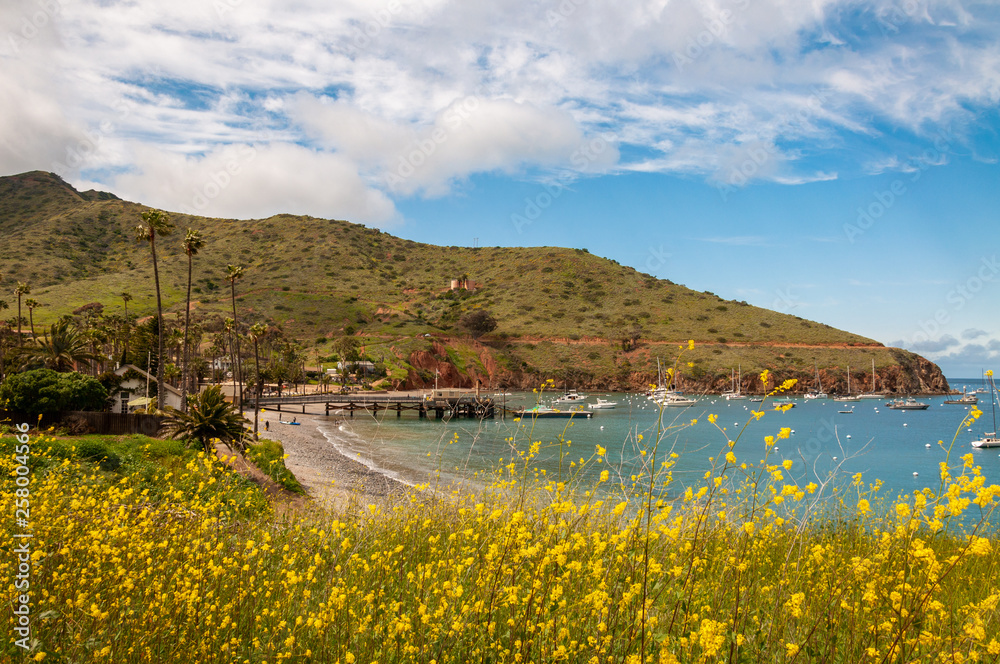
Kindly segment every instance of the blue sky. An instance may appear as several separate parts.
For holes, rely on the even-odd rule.
[[[451,0],[345,0],[341,1],[183,0],[169,4],[99,0],[10,0],[0,10],[0,174],[51,169],[81,188],[95,187],[168,210],[247,219],[288,212],[363,222],[410,239],[440,244],[585,247],[594,253],[693,288],[812,319],[917,351],[939,362],[949,376],[977,376],[982,367],[1000,369],[999,187],[1000,7],[996,2],[938,1],[648,0],[624,4],[601,0],[459,2]]]

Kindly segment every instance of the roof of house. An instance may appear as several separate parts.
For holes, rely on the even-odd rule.
[[[156,376],[149,374],[144,370],[132,364],[123,364],[113,371],[115,374],[121,376],[130,370],[130,369],[135,371],[145,378],[155,383],[156,381]],[[167,391],[179,396],[183,395],[180,390],[168,384],[164,384]]]

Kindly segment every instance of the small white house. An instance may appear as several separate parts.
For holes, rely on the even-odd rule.
[[[114,372],[117,376],[131,375],[120,385],[118,394],[113,396],[112,413],[126,413],[133,412],[143,407],[138,405],[128,406],[129,402],[146,396],[147,383],[155,389],[156,377],[131,364],[126,364],[118,367]],[[180,409],[182,401],[182,395],[180,390],[168,384],[165,384],[166,399],[161,399],[159,404],[161,408],[169,407]]]
[[[375,371],[375,365],[373,362],[365,360],[359,360],[361,361],[349,362],[346,363],[342,361],[337,363],[337,373],[342,373],[346,371],[350,373],[355,371],[360,375],[372,375]]]

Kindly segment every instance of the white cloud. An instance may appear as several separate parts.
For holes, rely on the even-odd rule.
[[[888,0],[860,7],[854,0],[712,0],[645,0],[625,5],[608,0],[549,2],[506,0],[486,4],[443,0],[373,0],[269,2],[265,0],[181,0],[167,5],[101,0],[12,0],[0,8],[0,29],[15,36],[43,5],[57,8],[16,51],[0,43],[0,168],[8,172],[50,167],[101,126],[99,147],[60,174],[126,183],[136,191],[163,191],[156,183],[139,180],[165,174],[142,160],[151,153],[180,166],[211,164],[228,146],[267,140],[276,156],[300,155],[315,168],[353,174],[362,194],[338,189],[344,208],[391,218],[372,190],[395,196],[441,195],[454,183],[477,173],[649,171],[694,174],[731,187],[755,181],[795,184],[835,178],[840,174],[908,170],[941,163],[964,143],[963,128],[1000,103],[1000,47],[996,42],[997,20],[989,6],[953,0],[929,0],[911,5]],[[441,129],[449,133],[407,178],[386,180]],[[579,147],[610,132],[615,138],[598,159],[577,160]],[[479,101],[477,112],[459,127],[450,127],[449,114],[470,97]],[[949,132],[945,150],[925,163],[914,160],[942,129]],[[298,200],[318,214],[331,200],[328,194]],[[184,203],[191,183],[177,174],[167,180],[181,183],[174,208]],[[274,177],[271,193],[275,205],[287,199]]]
[[[287,144],[255,146],[245,144],[220,147],[203,156],[186,156],[150,148],[141,149],[136,156],[138,171],[119,176],[113,180],[113,188],[121,197],[169,210],[215,217],[258,218],[284,212],[350,220],[384,226],[394,220],[396,213],[392,202],[381,192],[367,185],[347,159],[338,155]]]

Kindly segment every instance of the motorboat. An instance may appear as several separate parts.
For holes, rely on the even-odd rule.
[[[589,418],[593,415],[592,411],[579,407],[567,409],[558,409],[543,405],[537,405],[533,407],[510,412],[518,417],[541,418]]]
[[[966,405],[974,405],[978,404],[978,397],[976,393],[967,393],[963,387],[963,392],[960,397],[953,399],[944,399],[943,404]]]
[[[597,398],[597,403],[587,404],[593,409],[611,409],[615,408],[619,404],[616,402],[605,400],[601,398]]]
[[[698,401],[676,394],[668,394],[655,402],[662,407],[689,407],[695,405]]]
[[[905,399],[900,398],[886,403],[885,405],[890,409],[897,410],[925,410],[929,408],[930,404],[916,401],[912,396]]]
[[[554,400],[552,405],[559,406],[587,405],[586,395],[581,395],[575,390],[567,390],[562,396]]]
[[[816,387],[804,395],[805,400],[824,399],[829,398],[829,395],[823,391],[819,373],[817,365],[816,368]]]

